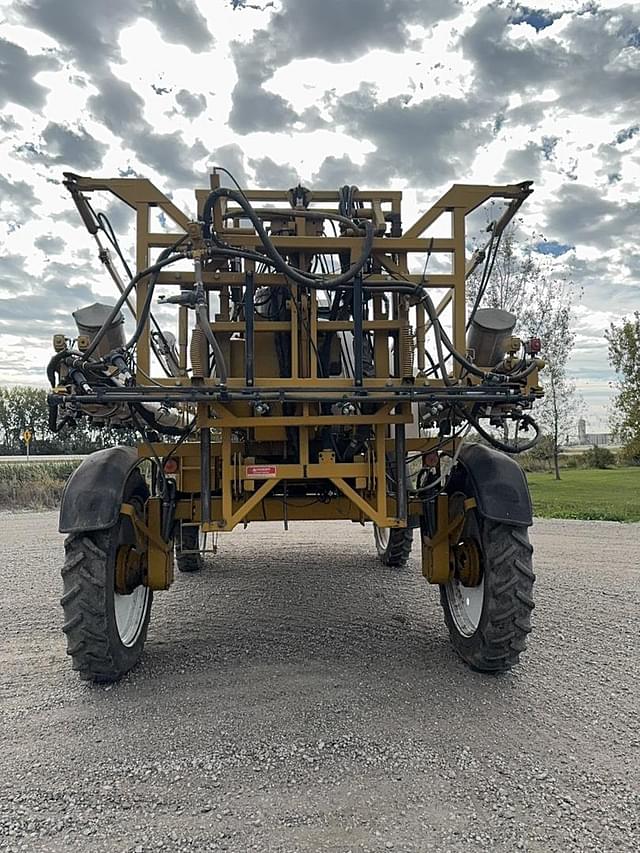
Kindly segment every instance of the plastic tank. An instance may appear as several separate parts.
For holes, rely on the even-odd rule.
[[[506,343],[512,335],[516,321],[516,316],[505,310],[493,308],[478,309],[467,333],[467,350],[474,350],[474,362],[481,367],[493,367],[502,361],[506,353]]]
[[[79,335],[87,335],[91,341],[107,320],[114,306],[96,302],[89,306],[79,309],[72,314],[76,323]],[[112,351],[124,347],[125,342],[124,327],[124,317],[121,311],[117,313],[95,351],[93,356],[100,359]]]

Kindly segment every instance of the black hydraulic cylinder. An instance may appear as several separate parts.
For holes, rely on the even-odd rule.
[[[406,442],[405,423],[395,425],[395,464],[396,486],[396,517],[406,522],[408,509],[407,498],[407,477],[406,454]]]
[[[211,522],[211,431],[209,427],[205,427],[200,430],[200,448],[201,452],[200,463],[201,497],[201,523],[207,522]]]
[[[251,270],[245,273],[245,293],[244,304],[245,326],[245,380],[247,386],[254,386],[255,363],[254,310],[255,312],[254,297],[254,274]]]
[[[362,386],[363,382],[363,300],[362,275],[358,274],[353,278],[352,305],[354,324],[354,386]]]

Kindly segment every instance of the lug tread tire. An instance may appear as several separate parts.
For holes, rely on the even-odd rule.
[[[496,673],[506,672],[519,662],[520,654],[525,651],[527,635],[531,632],[531,613],[534,608],[532,593],[535,577],[532,567],[532,547],[529,541],[527,531],[507,524],[479,519],[483,547],[484,579],[484,606],[478,629],[471,637],[465,637],[459,632],[451,615],[445,587],[441,585],[441,600],[453,647],[463,660],[475,670]]]
[[[200,572],[203,568],[204,562],[201,553],[182,553],[181,544],[185,546],[187,551],[195,551],[199,546],[199,527],[189,525],[182,528],[181,532],[176,539],[176,563],[180,572],[187,573]]]
[[[383,565],[394,568],[403,568],[407,563],[412,549],[414,532],[413,528],[389,528],[389,540],[385,549],[378,547],[378,554]]]
[[[107,569],[106,563],[111,549],[111,531],[95,531],[88,534],[71,534],[65,541],[66,559],[61,573],[63,580],[63,594],[60,600],[64,613],[63,631],[67,638],[67,653],[72,659],[73,669],[78,671],[81,679],[102,683],[117,681],[132,668],[140,657],[146,636],[151,606],[151,592],[143,626],[135,644],[127,648],[114,641],[113,626],[109,626],[108,608],[114,606],[109,600],[105,580]]]

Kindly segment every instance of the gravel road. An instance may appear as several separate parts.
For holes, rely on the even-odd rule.
[[[514,673],[496,678],[469,672],[450,650],[435,590],[422,581],[416,557],[402,573],[381,567],[372,557],[372,531],[344,523],[296,525],[286,534],[279,525],[255,525],[221,540],[221,552],[201,576],[180,576],[170,592],[157,595],[143,663],[116,687],[94,687],[79,681],[65,655],[59,601],[62,545],[54,513],[0,515],[0,703],[0,850],[46,853],[181,851],[478,851],[636,851],[640,849],[639,625],[640,525],[538,520],[531,535],[536,546],[537,602],[529,651]]]

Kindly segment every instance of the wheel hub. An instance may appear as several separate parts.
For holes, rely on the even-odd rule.
[[[466,587],[477,587],[480,583],[482,574],[480,556],[478,548],[476,544],[473,540],[468,540],[457,544],[452,548],[453,566],[453,573],[455,578]]]
[[[143,583],[144,573],[143,555],[137,551],[133,545],[127,544],[123,544],[118,549],[116,557],[115,576],[115,591],[121,595],[129,595],[137,587]]]

